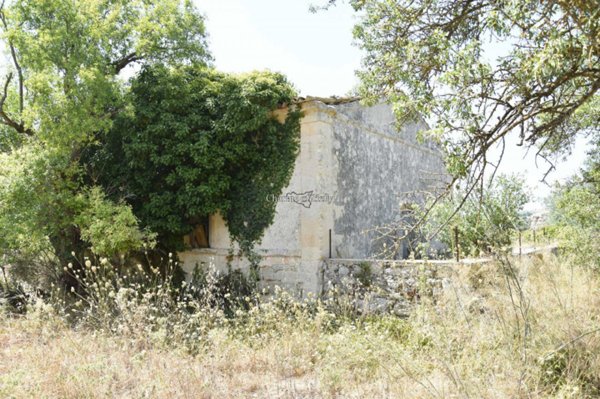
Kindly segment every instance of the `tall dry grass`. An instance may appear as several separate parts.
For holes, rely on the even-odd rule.
[[[0,397],[92,398],[103,397],[140,398],[320,398],[474,398],[541,397],[574,398],[597,397],[600,393],[600,282],[598,276],[554,258],[535,258],[516,264],[507,263],[457,270],[457,277],[440,298],[434,302],[425,298],[405,320],[383,315],[363,315],[350,318],[317,301],[296,302],[282,293],[272,301],[255,304],[246,310],[239,309],[233,317],[212,314],[208,323],[196,314],[193,327],[172,325],[168,328],[144,328],[145,309],[129,309],[134,319],[126,329],[98,332],[85,325],[73,326],[53,308],[39,301],[25,317],[15,318],[4,315],[0,323]],[[188,338],[174,339],[171,333],[179,328],[187,335],[198,329],[191,347]],[[181,317],[176,323],[187,323]]]

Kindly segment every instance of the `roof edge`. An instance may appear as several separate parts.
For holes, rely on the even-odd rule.
[[[307,96],[305,97],[298,97],[292,100],[291,104],[295,104],[302,104],[310,102],[320,102],[327,105],[336,105],[350,103],[360,101],[362,98],[358,96],[341,97],[335,96],[327,97]],[[285,108],[290,104],[286,103],[280,105],[280,108]]]

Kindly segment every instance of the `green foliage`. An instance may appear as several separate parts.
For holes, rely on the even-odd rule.
[[[29,1],[4,1],[0,7],[1,39],[8,55],[2,69],[6,72],[0,95],[0,224],[0,254],[3,260],[13,266],[12,274],[22,274],[28,282],[37,283],[44,275],[56,278],[64,265],[85,253],[92,247],[108,255],[137,248],[147,235],[137,228],[137,221],[129,207],[117,198],[107,198],[82,168],[80,158],[86,147],[100,139],[112,126],[114,118],[127,108],[129,85],[119,74],[130,65],[146,66],[159,63],[171,65],[210,60],[206,48],[203,19],[189,0],[121,0],[108,2],[97,0],[51,0]]]
[[[75,220],[81,231],[81,238],[91,245],[95,253],[111,257],[142,249],[143,243],[147,246],[153,246],[153,234],[142,232],[138,226],[138,221],[132,211],[131,207],[122,202],[116,203],[108,200],[102,190],[98,187],[94,187],[87,192],[79,195],[82,203],[82,210]]]
[[[54,250],[50,237],[54,237],[56,245],[60,239],[69,229],[73,222],[73,215],[79,207],[79,201],[74,192],[76,185],[72,182],[77,179],[75,171],[64,157],[54,151],[33,145],[29,145],[12,152],[0,154],[0,229],[0,251],[6,263],[21,266],[13,271],[30,282],[35,281],[55,268]]]
[[[513,1],[461,0],[350,0],[360,18],[353,34],[364,53],[360,92],[370,103],[384,97],[392,102],[400,123],[418,114],[425,116],[432,127],[429,134],[438,140],[448,155],[449,172],[458,180],[470,175],[473,188],[484,179],[483,168],[496,162],[488,157],[490,148],[503,141],[506,135],[519,133],[522,145],[536,146],[542,157],[567,151],[576,134],[598,131],[600,75],[600,19],[597,2],[585,0],[568,1],[560,0],[545,1],[535,0]]]
[[[122,0],[109,2],[97,0],[42,0],[38,1],[15,1],[6,4],[1,14],[5,27],[3,39],[12,52],[12,70],[9,74],[9,95],[2,107],[5,112],[2,119],[20,133],[35,136],[49,144],[77,149],[84,143],[93,140],[95,133],[109,128],[114,114],[123,106],[124,83],[116,75],[131,63],[146,64],[160,62],[176,63],[207,59],[203,21],[189,1],[169,0],[164,1]]]
[[[594,149],[590,154],[585,168],[567,184],[556,187],[550,202],[551,220],[556,230],[556,235],[563,249],[569,254],[575,257],[578,262],[600,270],[600,163],[598,157],[600,142],[597,142]]]
[[[281,74],[258,72],[239,76],[220,73],[212,69],[197,65],[177,68],[156,67],[144,69],[132,83],[130,112],[120,115],[110,133],[88,160],[93,173],[109,191],[126,198],[145,226],[158,233],[160,242],[176,249],[183,245],[182,237],[208,215],[221,212],[232,236],[244,251],[260,238],[265,228],[272,222],[276,204],[266,200],[272,195],[279,195],[291,176],[298,148],[300,112],[291,107],[284,120],[278,120],[274,112],[282,105],[290,104],[297,94]]]
[[[222,212],[240,249],[248,251],[272,220],[275,204],[265,201],[269,194],[278,194],[289,179],[297,151],[300,113],[292,109],[281,123],[272,115],[278,106],[290,103],[296,93],[280,74],[254,73],[244,76],[224,75],[206,67],[211,58],[207,51],[203,19],[189,0],[121,0],[108,2],[97,0],[44,0],[31,2],[16,0],[1,5],[2,38],[9,54],[6,77],[0,97],[0,148],[2,159],[0,167],[0,254],[32,281],[42,268],[58,277],[65,265],[93,252],[110,258],[140,249],[143,243],[152,244],[156,231],[163,247],[179,248],[183,235],[208,214]],[[129,83],[119,75],[126,69],[134,75]]]
[[[62,152],[34,145],[28,145],[8,153],[0,153],[0,240],[0,251],[6,262],[15,266],[11,272],[29,283],[39,284],[46,278],[56,274],[68,261],[74,261],[72,251],[80,252],[91,246],[99,254],[110,256],[126,253],[139,248],[152,237],[140,231],[135,217],[128,205],[108,201],[98,187],[81,192],[81,176],[79,167],[71,162]]]
[[[426,223],[420,227],[418,240],[435,235],[446,247],[448,251],[455,247],[454,227],[458,229],[458,244],[462,255],[477,255],[501,248],[510,244],[515,231],[526,229],[526,222],[523,212],[523,206],[528,202],[529,198],[522,178],[514,176],[498,176],[479,196],[469,197],[453,216],[453,214],[467,194],[459,190],[450,197],[444,200],[433,207]],[[424,211],[417,207],[416,212],[418,219]]]

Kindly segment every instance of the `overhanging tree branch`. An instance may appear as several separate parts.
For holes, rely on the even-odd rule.
[[[0,99],[0,123],[13,128],[17,132],[28,135],[33,135],[33,131],[24,127],[23,123],[19,123],[13,120],[6,112],[4,108],[5,102],[7,98],[8,94],[8,88],[13,77],[13,73],[12,72],[8,74],[4,85],[2,97]]]
[[[8,88],[14,74],[10,73],[7,76],[4,88],[2,99],[0,103],[0,123],[4,124],[11,127],[20,133],[28,135],[33,135],[33,130],[24,127],[24,123],[22,121],[18,122],[9,117],[4,108],[4,106],[8,93]],[[24,109],[24,80],[22,68],[18,60],[17,53],[15,48],[11,40],[8,40],[8,43],[13,63],[17,72],[19,104],[19,116],[21,119]],[[4,12],[4,0],[0,5],[0,20],[5,31],[8,31],[8,26]]]
[[[136,52],[133,52],[129,54],[120,59],[113,61],[112,64],[113,65],[115,69],[115,73],[117,74],[123,69],[130,64],[137,61],[141,60],[143,57],[139,56]]]

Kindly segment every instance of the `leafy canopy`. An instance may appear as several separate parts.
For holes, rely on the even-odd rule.
[[[55,261],[60,260],[75,262],[70,256],[71,252],[93,245],[96,253],[106,256],[116,256],[137,248],[144,242],[151,242],[153,235],[139,229],[137,220],[130,207],[121,202],[110,201],[98,187],[85,188],[81,186],[81,170],[59,151],[32,144],[15,150],[9,154],[0,152],[0,253],[2,261],[17,267],[11,272],[26,281],[37,284],[45,277],[56,274],[66,263],[59,268]],[[81,239],[89,245],[82,247]]]
[[[550,200],[550,220],[556,228],[557,236],[563,249],[581,264],[600,270],[600,136],[597,136],[592,150],[583,169],[567,183],[556,187]]]
[[[163,248],[177,249],[186,233],[210,213],[221,212],[242,249],[249,249],[273,218],[275,204],[266,201],[270,194],[278,194],[290,178],[298,146],[300,112],[290,109],[285,116],[273,114],[279,106],[291,103],[296,94],[283,76],[273,73],[253,73],[237,77],[210,70],[203,19],[189,0],[14,0],[0,5],[1,36],[8,54],[7,74],[0,88],[0,206],[0,253],[5,261],[38,269],[42,263],[59,272],[67,262],[76,263],[92,249],[99,255],[116,257],[154,240],[156,232]]]
[[[297,93],[281,74],[266,72],[255,72],[240,76],[221,73],[207,67],[194,65],[176,68],[154,67],[144,69],[132,83],[130,111],[119,115],[107,139],[91,157],[90,164],[107,191],[116,195],[127,197],[143,224],[159,234],[160,241],[176,248],[182,246],[182,236],[188,233],[208,215],[221,212],[233,237],[245,250],[262,237],[263,231],[273,220],[276,205],[267,199],[280,193],[291,177],[298,148],[300,112],[291,105]],[[273,112],[286,103],[290,105],[290,110],[279,118]]]
[[[45,266],[57,272],[68,262],[77,263],[71,251],[81,260],[91,246],[107,256],[138,248],[151,236],[139,229],[138,221],[128,204],[108,197],[87,177],[80,158],[88,145],[103,140],[114,120],[127,106],[128,84],[123,76],[125,70],[134,75],[137,67],[158,64],[177,64],[209,61],[203,19],[188,0],[39,0],[35,1],[7,0],[0,5],[0,36],[7,56],[3,65],[4,78],[0,85],[0,237],[0,254],[3,262],[39,270]]]
[[[400,122],[418,113],[428,118],[432,127],[431,132],[441,143],[448,155],[448,169],[455,179],[471,177],[470,185],[475,186],[483,179],[486,166],[495,166],[495,160],[489,159],[489,149],[513,132],[519,135],[521,145],[535,146],[539,156],[545,157],[568,149],[576,134],[598,129],[600,117],[600,8],[597,1],[581,0],[531,0],[509,1],[481,0],[349,0],[361,18],[353,31],[358,44],[364,53],[360,93],[371,101],[384,97],[391,99]],[[499,50],[501,54],[497,58],[493,50]]]
[[[133,0],[50,0],[28,1],[17,0],[3,5],[0,14],[3,27],[2,37],[9,52],[11,64],[5,81],[3,99],[0,103],[0,121],[5,126],[0,137],[33,136],[49,145],[65,146],[77,151],[82,144],[93,140],[95,133],[109,129],[113,118],[123,105],[124,81],[117,76],[130,64],[177,63],[204,60],[208,58],[203,20],[190,1],[169,0],[159,1]]]
[[[524,211],[524,206],[529,200],[530,193],[526,190],[523,177],[512,175],[500,175],[486,185],[481,196],[477,198],[472,197],[466,197],[464,190],[456,190],[453,195],[445,198],[432,208],[424,223],[420,224],[412,236],[413,240],[411,244],[417,255],[431,255],[432,249],[428,242],[433,237],[443,244],[447,255],[457,245],[455,231],[458,230],[458,245],[462,256],[475,256],[504,248],[510,245],[516,231],[527,229],[527,223]],[[414,205],[409,214],[413,217],[406,220],[408,229],[413,228],[414,219],[421,219],[429,207],[424,208]],[[397,241],[388,251],[399,251],[401,242]],[[428,201],[435,201],[433,195]],[[385,255],[395,255],[395,253],[389,253]]]

